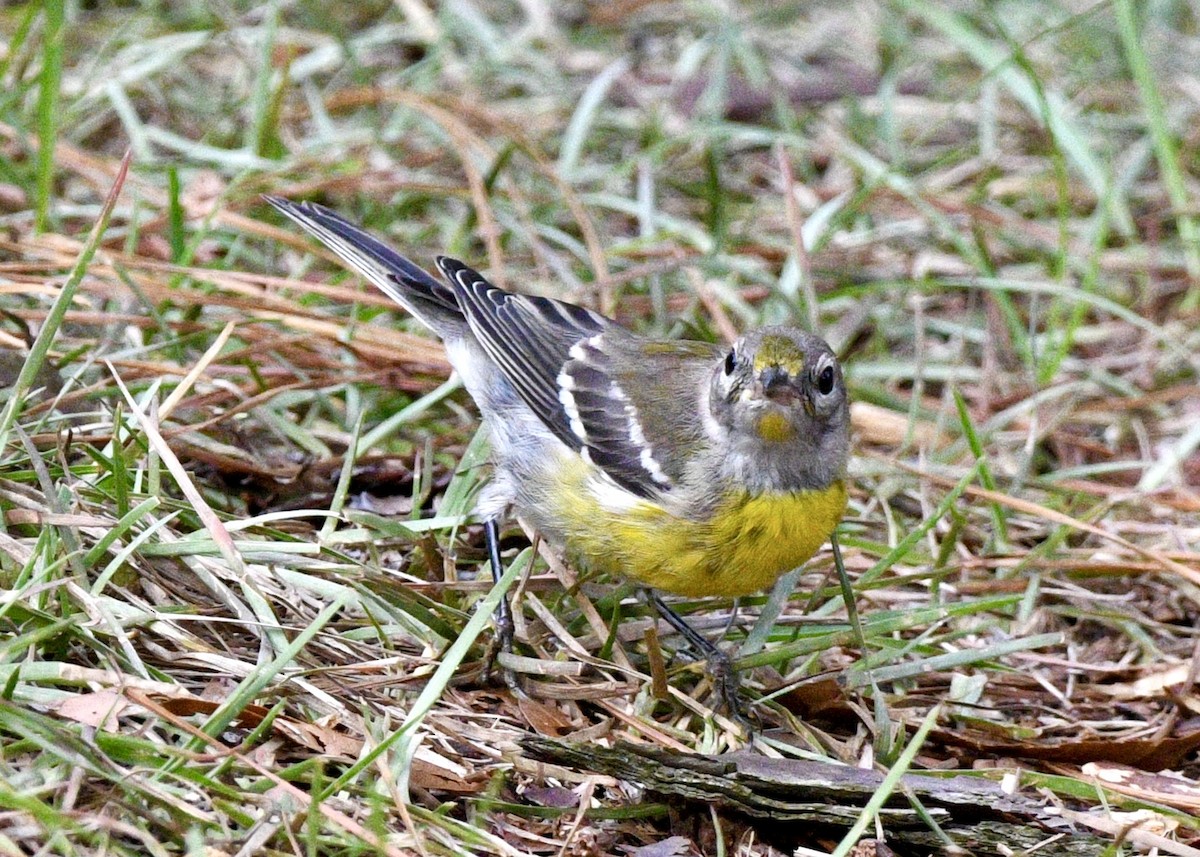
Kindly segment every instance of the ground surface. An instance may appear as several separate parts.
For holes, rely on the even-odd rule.
[[[756,753],[886,770],[953,769],[1000,781],[1112,843],[1111,853],[1194,853],[1200,807],[1200,698],[1195,687],[1200,609],[1200,145],[1197,10],[1186,3],[579,3],[398,0],[395,4],[9,4],[0,9],[0,371],[4,372],[0,457],[0,848],[5,854],[342,853],[771,853],[770,823],[661,797],[587,769],[539,766],[517,743],[526,735],[714,753],[750,746]],[[827,550],[802,570],[789,601],[744,601],[727,633],[763,730],[753,739],[712,709],[711,685],[663,625],[659,660],[646,608],[620,580],[580,579],[551,556],[538,557],[516,600],[529,700],[481,680],[491,630],[476,607],[490,587],[471,498],[485,476],[475,414],[436,343],[262,204],[260,193],[318,200],[365,224],[423,263],[444,252],[472,262],[502,285],[588,303],[643,331],[722,340],[758,323],[787,320],[821,329],[843,358],[856,411],[850,509],[839,534],[861,624],[851,623]],[[678,604],[706,634],[730,625],[729,602]],[[787,843],[830,854],[846,827],[810,828]],[[506,560],[526,562],[530,542],[515,524],[505,533]]]

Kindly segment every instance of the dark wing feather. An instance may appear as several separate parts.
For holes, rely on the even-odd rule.
[[[558,378],[574,344],[610,329],[625,332],[609,319],[578,306],[550,299],[513,294],[494,286],[476,271],[453,259],[439,256],[436,264],[454,287],[458,303],[477,341],[498,366],[525,402],[557,437],[572,448],[580,449],[584,441],[573,429],[559,396]]]
[[[671,459],[670,452],[682,453],[691,441],[682,438],[676,421],[646,411],[671,411],[674,406],[694,400],[699,374],[707,373],[711,347],[697,343],[647,343],[607,318],[579,306],[544,298],[517,295],[493,286],[477,272],[453,260],[441,258],[437,265],[455,288],[457,300],[477,340],[529,406],[557,438],[578,451],[622,487],[640,497],[657,498],[669,492],[683,472],[678,457]],[[641,388],[653,385],[671,392],[666,400],[638,394],[629,385]],[[691,358],[692,373],[680,372],[679,357]]]
[[[569,402],[585,432],[588,458],[623,487],[642,497],[660,497],[668,493],[685,475],[685,464],[704,442],[703,425],[695,416],[701,385],[705,383],[718,350],[704,343],[681,341],[654,342],[632,338],[610,339],[607,335],[582,341],[571,350],[571,358],[561,371],[559,382],[567,391],[563,398]]]

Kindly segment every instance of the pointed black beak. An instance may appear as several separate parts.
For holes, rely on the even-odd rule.
[[[759,376],[759,380],[763,395],[770,400],[784,404],[792,403],[800,397],[800,392],[793,383],[790,374],[780,366],[772,365],[763,369]]]

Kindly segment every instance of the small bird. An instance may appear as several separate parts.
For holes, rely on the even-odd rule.
[[[594,311],[566,302],[517,294],[498,288],[463,263],[443,256],[435,260],[445,283],[325,207],[267,196],[266,200],[429,327],[444,343],[448,357],[488,424],[495,469],[476,507],[484,523],[493,575],[499,577],[498,521],[511,508],[572,562],[585,569],[626,576],[653,590],[689,596],[743,596],[768,588],[784,573],[801,565],[831,536],[846,507],[845,472],[849,447],[848,398],[841,367],[827,343],[815,335],[787,326],[768,326],[746,334],[731,346],[642,337]],[[650,591],[651,604],[708,659],[731,709],[737,711],[737,685],[726,656]],[[503,646],[511,646],[512,620],[504,603],[497,616]]]

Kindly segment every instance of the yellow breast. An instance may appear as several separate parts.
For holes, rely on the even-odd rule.
[[[564,524],[557,535],[570,560],[588,569],[627,576],[656,589],[689,596],[742,596],[769,588],[779,576],[808,560],[828,538],[844,513],[847,499],[845,484],[839,480],[825,489],[760,495],[739,491],[726,498],[706,521],[677,518],[658,505],[639,499],[618,510],[608,508],[586,491],[569,491],[573,499],[559,510]]]

